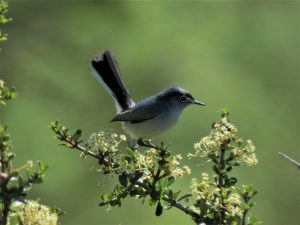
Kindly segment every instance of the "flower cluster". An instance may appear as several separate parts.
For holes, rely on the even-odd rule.
[[[90,149],[95,152],[109,152],[114,153],[118,152],[118,147],[121,142],[125,142],[126,140],[126,136],[124,135],[120,135],[113,133],[106,132],[100,131],[101,132],[91,134],[87,144],[89,148]]]
[[[255,147],[252,141],[248,140],[244,143],[243,139],[237,137],[237,129],[229,120],[229,113],[223,113],[221,119],[212,124],[212,130],[208,136],[202,138],[199,142],[194,144],[195,153],[189,154],[189,158],[197,157],[202,158],[206,158],[212,165],[214,174],[211,178],[207,173],[202,173],[202,178],[200,181],[195,178],[192,179],[191,186],[192,194],[195,200],[195,202],[191,208],[194,212],[199,214],[203,223],[203,220],[207,224],[215,224],[215,221],[219,221],[218,224],[241,224],[252,204],[248,202],[257,192],[252,190],[251,186],[244,188],[242,185],[242,189],[236,188],[237,178],[230,176],[229,172],[235,167],[243,163],[250,166],[258,164],[255,153]],[[210,219],[214,217],[214,221]]]
[[[194,148],[195,152],[193,154],[189,152],[188,157],[190,158],[197,157],[204,158],[208,157],[210,160],[214,160],[215,158],[219,157],[219,148],[222,148],[231,153],[231,158],[239,163],[244,163],[249,166],[256,165],[258,161],[255,154],[255,146],[251,140],[247,140],[245,145],[243,145],[243,139],[237,137],[237,129],[229,120],[228,114],[223,114],[222,118],[216,122],[212,124],[212,130],[208,136],[202,138],[199,142],[194,144]]]
[[[168,169],[171,173],[172,176],[178,177],[182,177],[186,174],[191,174],[191,169],[186,165],[185,165],[181,167],[179,166],[180,164],[180,160],[182,160],[182,156],[179,154],[177,155],[171,156],[169,161],[167,165]]]
[[[135,166],[135,170],[141,170],[154,169],[155,165],[156,158],[157,152],[157,150],[153,148],[149,148],[151,149],[146,150],[144,154],[141,153],[137,151],[136,153],[135,151],[135,157],[136,161]]]
[[[42,205],[35,201],[29,200],[24,203],[21,204],[21,208],[20,206],[17,211],[10,214],[9,217],[8,225],[16,224],[20,224],[18,223],[14,223],[14,221],[21,221],[21,224],[28,225],[36,224],[51,225],[56,225],[58,220],[58,215],[56,211],[44,205]]]
[[[243,214],[243,210],[241,207],[241,196],[237,193],[233,193],[229,194],[223,201],[220,194],[221,190],[218,186],[216,180],[211,182],[209,175],[206,173],[202,173],[202,178],[200,182],[195,178],[192,179],[191,184],[192,196],[196,199],[196,203],[192,207],[195,212],[201,214],[201,207],[198,205],[206,205],[205,209],[207,214],[212,214],[219,210],[219,208],[223,208],[227,217],[235,217],[242,218]],[[236,190],[232,187],[229,192]]]
[[[202,173],[202,177],[201,181],[199,181],[195,178],[193,178],[191,182],[191,186],[192,194],[197,201],[198,201],[202,200],[207,202],[208,204],[212,204],[214,194],[219,191],[219,189],[211,184],[210,181],[209,175],[206,173]]]
[[[148,202],[150,206],[156,206],[155,215],[160,216],[164,210],[175,207],[191,216],[196,224],[201,224],[212,225],[217,224],[228,225],[230,224],[241,225],[252,216],[247,214],[249,210],[254,204],[249,202],[257,192],[253,190],[251,185],[246,185],[239,188],[236,185],[238,181],[237,178],[230,175],[231,170],[242,162],[248,165],[255,165],[257,161],[255,154],[255,147],[250,139],[244,144],[242,139],[237,137],[237,129],[229,120],[228,113],[223,113],[221,119],[212,124],[212,130],[209,135],[201,139],[200,142],[194,145],[195,152],[187,156],[194,157],[207,158],[207,161],[212,165],[213,175],[203,172],[200,179],[192,178],[191,183],[191,193],[181,195],[181,190],[175,191],[173,185],[177,178],[191,173],[191,169],[187,166],[182,165],[182,157],[180,154],[172,155],[167,146],[163,143],[159,146],[144,141],[138,142],[138,147],[147,147],[133,150],[128,148],[124,151],[120,151],[120,144],[126,141],[126,136],[102,132],[92,134],[88,142],[85,146],[79,145],[79,140],[81,132],[77,131],[73,135],[69,135],[68,132],[60,132],[55,123],[52,128],[60,140],[67,142],[71,146],[67,146],[80,151],[87,155],[91,156],[97,160],[104,174],[116,174],[118,181],[111,193],[101,195],[101,201],[98,206],[108,206],[110,210],[114,206],[122,206],[123,199],[130,197]],[[188,206],[182,203],[186,198]],[[258,223],[249,222],[248,225],[253,225]]]
[[[8,87],[6,86],[4,81],[0,80],[0,105],[6,105],[6,101],[12,99],[16,98],[18,94],[15,89],[14,87]],[[1,35],[1,30],[0,32],[0,37]]]
[[[8,5],[7,1],[3,0],[1,0],[0,3],[0,26],[1,24],[0,31],[0,42],[8,40],[7,39],[7,37],[8,35],[2,31],[2,25],[3,25],[13,20],[11,18],[6,18],[6,14],[8,11]]]
[[[146,174],[151,175],[151,171],[154,171],[156,167],[159,167],[160,155],[160,151],[156,149],[152,148],[148,149],[144,152],[145,153],[137,151],[134,153],[136,162],[135,161],[134,168],[136,170],[142,170]],[[187,166],[186,165],[181,167],[179,166],[182,159],[182,156],[179,154],[176,155],[168,157],[160,162],[164,164],[164,166],[160,169],[162,169],[161,173],[169,174],[176,177],[183,177],[183,175],[187,174],[191,174],[191,169]]]
[[[237,216],[241,218],[242,218],[243,214],[243,211],[241,207],[240,207],[242,202],[241,199],[240,195],[236,193],[232,193],[234,194],[229,195],[225,201],[224,204],[225,210],[226,208],[226,214],[229,216]]]
[[[252,166],[257,164],[258,162],[255,152],[255,146],[252,141],[253,140],[247,140],[247,142],[245,146],[239,146],[238,148],[234,148],[232,151],[233,154],[235,158],[238,162],[243,162],[249,166]],[[242,140],[240,140],[238,141],[242,142]]]

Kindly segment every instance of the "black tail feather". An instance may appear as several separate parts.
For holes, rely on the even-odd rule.
[[[106,85],[109,90],[107,91],[111,91],[110,93],[115,99],[120,106],[122,111],[124,111],[131,107],[134,103],[126,87],[121,78],[121,74],[118,67],[117,62],[114,58],[112,53],[108,50],[105,50],[104,52],[97,56],[92,60],[91,59],[91,64],[93,68],[97,73],[97,76],[98,74],[100,79],[99,81],[104,85]]]

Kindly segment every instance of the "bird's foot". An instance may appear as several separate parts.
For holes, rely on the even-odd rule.
[[[159,148],[154,144],[150,142],[152,141],[148,140],[145,140],[141,138],[140,137],[137,141],[137,145],[146,147],[155,148]]]
[[[134,139],[131,146],[129,147],[134,151],[136,151],[138,148],[139,144],[137,139]]]

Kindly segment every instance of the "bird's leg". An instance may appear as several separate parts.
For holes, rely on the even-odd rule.
[[[139,141],[138,139],[133,139],[133,141],[130,147],[132,150],[136,151],[138,148],[139,144],[138,140]]]
[[[158,147],[150,142],[150,140],[144,140],[141,138],[140,137],[137,141],[137,144],[140,146],[148,147],[153,148],[158,148]]]

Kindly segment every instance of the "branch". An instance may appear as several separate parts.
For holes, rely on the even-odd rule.
[[[3,224],[6,224],[8,219],[9,209],[9,207],[11,203],[11,199],[8,194],[7,186],[8,180],[7,178],[8,174],[8,162],[6,154],[7,154],[5,147],[1,141],[0,146],[0,158],[1,172],[3,175],[5,179],[1,180],[0,185],[1,183],[1,190],[0,195],[2,199],[2,214],[3,218],[1,218],[0,222],[3,222]]]
[[[186,206],[176,201],[165,196],[165,197],[161,198],[172,206],[182,211],[191,216],[194,220],[199,222],[200,218],[199,214],[195,213],[193,210]],[[70,136],[59,136],[58,138],[63,141],[67,142],[70,146],[71,148],[76,149],[98,160],[103,160],[100,156],[93,152],[76,143],[72,140]],[[148,192],[150,193],[151,191],[147,184],[140,180],[135,180],[126,190],[124,194],[128,191],[128,189],[132,188],[133,185],[137,185],[143,188]],[[157,146],[151,146],[151,147],[155,147],[157,149],[161,149]],[[139,143],[139,145],[144,146],[146,146],[141,143]],[[150,147],[149,144],[147,147]],[[122,194],[121,196],[118,197],[122,197]]]
[[[249,211],[249,208],[245,208],[247,209],[244,209],[242,219],[242,225],[247,225],[247,215]],[[244,201],[247,205],[248,203],[250,199],[250,198],[247,197],[249,196],[244,196],[246,197],[242,197],[244,198]]]
[[[278,152],[278,154],[282,156],[282,157],[286,159],[291,163],[295,165],[299,170],[300,168],[300,162],[298,162],[292,158],[285,154],[281,152]]]
[[[225,218],[225,208],[221,206],[225,205],[224,204],[224,199],[225,198],[221,197],[220,202],[220,224],[224,224]],[[221,146],[220,151],[220,161],[219,163],[221,166],[222,171],[225,170],[225,147],[223,146]],[[221,190],[222,189],[224,184],[223,180],[224,178],[222,173],[218,174],[219,178],[218,179],[218,186]]]
[[[72,140],[70,136],[62,136],[57,138],[61,139],[60,140],[64,141],[70,145],[70,148],[79,150],[80,151],[87,155],[88,155],[99,160],[103,160],[102,159],[100,156],[93,152],[85,148]]]
[[[171,206],[175,207],[180,210],[191,216],[194,220],[200,223],[202,221],[197,221],[200,219],[200,215],[198,214],[188,207],[176,201],[165,196],[162,199],[166,202],[170,204]],[[144,181],[138,180],[137,179],[136,184],[143,188],[149,192],[151,192],[151,190],[148,186],[148,185],[143,182]]]

